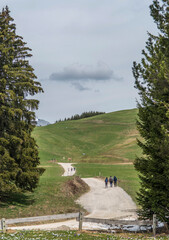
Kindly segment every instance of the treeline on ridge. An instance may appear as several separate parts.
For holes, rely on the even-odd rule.
[[[56,123],[59,122],[64,121],[77,120],[90,117],[98,115],[105,114],[105,112],[91,111],[87,112],[83,112],[83,113],[79,115],[80,114],[76,114],[69,118],[65,118],[64,120],[59,119],[61,120],[56,121]]]

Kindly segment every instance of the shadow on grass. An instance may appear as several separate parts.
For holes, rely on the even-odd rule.
[[[9,206],[9,205],[20,206],[27,206],[31,205],[35,202],[35,198],[34,198],[33,194],[30,195],[22,193],[12,193],[14,194],[10,194],[3,196],[1,196],[0,201],[0,208],[5,208]]]

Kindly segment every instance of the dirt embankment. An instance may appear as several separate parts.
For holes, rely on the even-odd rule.
[[[71,197],[75,196],[78,197],[82,194],[88,192],[90,188],[89,187],[80,177],[76,176],[74,178],[67,181],[64,185],[62,189],[62,191],[66,197]]]

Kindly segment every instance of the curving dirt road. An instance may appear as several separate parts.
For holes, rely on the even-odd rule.
[[[120,219],[128,219],[133,220],[137,219],[136,208],[137,208],[135,204],[130,197],[123,189],[119,187],[105,188],[103,180],[96,178],[82,178],[88,184],[90,188],[89,192],[81,196],[77,201],[81,205],[90,213],[86,217],[109,219],[113,218]],[[33,226],[13,227],[10,229],[66,229],[78,229],[78,222],[75,220],[70,220],[68,221],[60,222]],[[89,223],[84,223],[84,229],[100,228],[104,228],[105,226],[99,224]],[[59,163],[65,170],[64,176],[69,176],[70,172],[71,164],[69,163]],[[72,171],[72,175],[76,172]]]
[[[110,187],[106,188],[104,187],[104,183],[102,180],[95,178],[83,178],[83,182],[84,180],[90,187],[90,191],[79,198],[77,202],[83,206],[89,213],[90,214],[86,217],[98,218],[107,219],[113,218],[124,219],[135,219],[137,218],[136,211],[135,211],[137,207],[131,198],[122,188],[118,187]]]

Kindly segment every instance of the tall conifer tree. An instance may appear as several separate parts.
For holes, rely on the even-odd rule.
[[[14,191],[26,190],[31,191],[37,187],[39,178],[43,171],[43,169],[37,167],[39,164],[38,150],[35,141],[31,136],[32,131],[34,127],[35,117],[34,110],[38,108],[38,100],[28,98],[27,97],[43,91],[39,82],[35,81],[36,77],[33,71],[34,70],[29,63],[28,58],[32,56],[30,53],[31,49],[28,48],[22,38],[16,34],[16,28],[7,6],[0,14],[0,195]]]
[[[138,202],[141,206],[140,215],[144,218],[152,218],[153,213],[157,214],[158,218],[163,221],[169,222],[169,1],[165,0],[157,1],[159,0],[154,0],[150,7],[151,15],[157,25],[159,32],[157,36],[155,36],[149,33],[149,37],[146,46],[146,50],[142,50],[143,57],[140,64],[133,63],[133,72],[135,79],[135,86],[138,90],[141,100],[138,106],[139,111],[137,125],[138,129],[143,140],[138,140],[138,145],[142,148],[143,156],[139,157],[135,160],[135,167],[138,171],[141,182],[141,187],[138,196]]]

